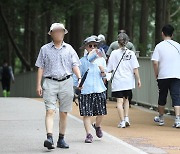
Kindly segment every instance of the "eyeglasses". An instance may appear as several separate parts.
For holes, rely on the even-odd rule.
[[[92,47],[97,48],[97,45],[95,43],[94,45],[90,44],[87,46],[90,48],[94,48]]]

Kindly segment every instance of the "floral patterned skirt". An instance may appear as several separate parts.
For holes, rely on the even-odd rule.
[[[79,101],[79,105],[80,115],[83,116],[90,116],[105,115],[107,114],[106,103],[106,92],[102,92],[102,93],[83,94],[80,95]]]

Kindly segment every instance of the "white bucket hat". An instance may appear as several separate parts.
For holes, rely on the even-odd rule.
[[[105,36],[101,34],[100,35],[99,33],[98,38],[100,41],[105,41]]]
[[[59,29],[63,29],[65,32],[66,35],[68,32],[67,28],[66,30],[63,24],[61,23],[53,23],[50,28],[49,32],[47,33],[50,35],[52,30]]]

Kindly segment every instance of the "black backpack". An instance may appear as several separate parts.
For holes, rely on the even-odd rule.
[[[10,70],[8,66],[3,66],[2,69],[2,79],[10,80],[11,79],[11,75]]]

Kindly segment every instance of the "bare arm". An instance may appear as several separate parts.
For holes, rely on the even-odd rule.
[[[153,61],[153,65],[155,76],[156,80],[158,77],[159,69],[159,65],[158,61]]]
[[[137,81],[138,87],[139,89],[141,86],[141,82],[139,74],[139,72],[138,68],[135,68],[134,71],[135,76]]]
[[[81,79],[81,74],[80,70],[78,66],[74,66],[73,69],[74,74],[75,74],[78,79],[78,85],[80,83]]]
[[[42,89],[41,84],[43,73],[43,69],[42,68],[38,68],[37,77],[37,89],[36,90],[38,95],[41,96],[42,96]]]
[[[101,72],[101,76],[104,77],[106,76],[105,70],[103,66],[99,66],[99,68]]]

